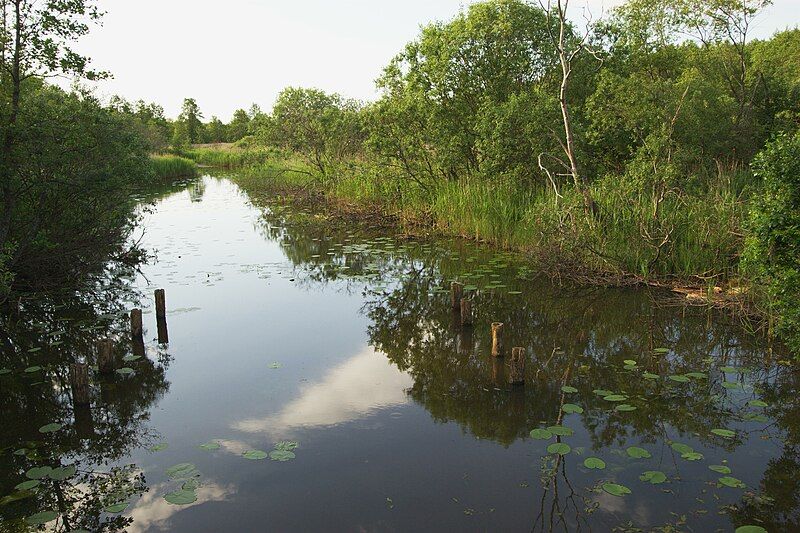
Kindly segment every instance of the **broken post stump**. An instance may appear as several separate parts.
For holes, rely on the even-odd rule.
[[[525,379],[525,348],[519,347],[513,347],[510,364],[509,381],[511,385],[524,385]]]
[[[131,335],[134,340],[142,338],[143,334],[143,323],[142,310],[140,309],[136,308],[131,310],[130,314],[131,330]]]
[[[168,333],[167,322],[165,318],[157,318],[157,324],[158,344],[169,344],[169,337]]]
[[[166,319],[166,313],[165,290],[163,289],[155,289],[155,297],[156,315],[157,319]]]
[[[473,324],[472,299],[462,299],[460,303],[461,315],[461,322],[462,326],[472,326]]]
[[[451,306],[454,311],[460,310],[463,297],[464,288],[463,284],[456,282],[451,282]]]
[[[491,324],[492,342],[492,348],[491,353],[493,357],[504,357],[503,332],[503,328],[504,324],[499,322],[495,322]]]
[[[69,375],[73,401],[74,405],[88,405],[90,402],[90,395],[89,378],[88,365],[84,363],[75,363],[71,365]]]
[[[116,362],[114,356],[113,341],[110,339],[104,339],[97,342],[97,363],[99,372],[103,374],[108,374],[113,373],[116,369]]]

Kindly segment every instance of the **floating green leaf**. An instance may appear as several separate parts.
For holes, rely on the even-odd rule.
[[[542,428],[536,428],[530,432],[530,436],[535,439],[540,440],[549,440],[554,435],[549,431]]]
[[[34,373],[39,371],[43,369],[42,368],[41,366],[29,366],[31,367],[27,367],[24,371],[26,373]]]
[[[212,441],[199,445],[199,448],[206,451],[214,451],[220,449],[220,444],[216,442]]]
[[[269,459],[282,462],[292,460],[297,456],[293,452],[284,450],[274,450],[269,453]]]
[[[197,476],[199,475],[199,471],[197,470],[196,466],[190,463],[181,463],[173,466],[167,469],[166,472],[167,476],[173,479],[184,479]]]
[[[673,381],[681,383],[685,383],[690,382],[690,379],[684,375],[670,375],[668,378]]]
[[[667,477],[663,472],[659,471],[646,471],[640,476],[640,480],[652,484],[660,484],[666,481]]]
[[[42,466],[40,467],[34,467],[30,469],[26,472],[26,477],[36,480],[42,479],[48,476],[52,472],[52,468],[49,466]]]
[[[619,394],[613,394],[611,395],[605,396],[603,399],[610,402],[619,402],[624,401],[628,399],[627,396]]]
[[[168,443],[159,443],[149,448],[149,451],[154,452],[159,452],[168,449]]]
[[[737,382],[724,382],[723,381],[722,386],[727,389],[744,389],[743,385]]]
[[[738,372],[736,368],[731,366],[722,366],[724,367],[720,367],[720,371],[727,373],[736,373]]]
[[[299,447],[299,443],[295,441],[282,441],[275,444],[274,449],[278,450],[287,451],[293,451]]]
[[[602,459],[595,457],[589,457],[584,460],[584,467],[591,469],[596,469],[601,470],[606,468],[606,463]]]
[[[51,471],[48,475],[51,479],[58,481],[62,481],[72,477],[77,473],[77,469],[74,465],[70,465],[70,466],[54,468]]]
[[[640,447],[634,446],[627,448],[626,452],[630,457],[639,459],[642,458],[649,458],[653,456],[646,450]]]
[[[634,366],[638,364],[637,361],[628,359],[623,361],[625,365],[632,366]]]
[[[556,442],[551,444],[547,447],[547,452],[551,454],[557,454],[563,456],[569,454],[572,448],[568,445],[569,444]]]
[[[735,437],[736,433],[732,430],[716,428],[717,429],[712,429],[711,432],[712,433],[718,436],[726,438],[731,438]]]
[[[627,404],[620,404],[615,407],[615,411],[624,412],[629,412],[637,410],[637,407]]]
[[[547,431],[554,435],[563,436],[570,436],[574,434],[574,431],[570,428],[564,426],[558,425],[547,427]]]
[[[769,406],[769,404],[761,400],[752,400],[748,402],[748,405],[754,407],[763,407],[765,408]]]
[[[612,395],[616,394],[612,391],[601,389],[594,389],[593,393],[599,396],[603,396],[603,397]]]
[[[702,460],[704,457],[701,453],[692,451],[692,452],[685,453],[681,455],[682,458],[688,461],[695,461]]]
[[[646,379],[651,380],[655,380],[660,378],[660,376],[659,375],[648,372],[644,372],[642,376]]]
[[[569,394],[578,392],[578,389],[574,387],[565,385],[561,387],[562,392]]]
[[[13,371],[12,370],[8,368],[0,368],[0,376],[4,375],[9,374]]]
[[[270,370],[271,369],[278,369],[282,368],[283,365],[279,362],[274,362],[269,365]]]
[[[736,528],[735,533],[767,533],[766,529],[760,526],[752,525],[744,525]]]
[[[661,354],[665,354],[670,352],[670,348],[660,347],[654,349],[653,352]]]
[[[606,483],[602,485],[602,489],[609,494],[616,496],[621,497],[628,494],[631,494],[631,490],[623,485],[612,483]]]
[[[732,488],[745,488],[746,486],[742,481],[736,478],[729,476],[724,476],[719,479],[719,484]]]
[[[268,454],[266,452],[259,450],[250,450],[243,453],[243,457],[250,460],[261,460],[267,458]]]
[[[103,510],[108,513],[117,514],[123,512],[129,506],[128,502],[121,502],[117,503],[104,507]]]
[[[61,424],[55,423],[50,423],[40,427],[38,431],[41,433],[53,433],[59,430],[63,427]]]
[[[36,526],[45,524],[54,520],[60,515],[56,512],[51,510],[47,510],[32,515],[25,518],[25,522],[29,525]]]
[[[723,465],[710,465],[708,468],[713,471],[722,474],[729,474],[731,473],[731,469],[727,466]]]
[[[129,375],[134,373],[134,369],[133,369],[129,367],[122,367],[124,368],[117,369],[116,372],[117,373],[121,375]]]
[[[671,448],[675,451],[680,454],[684,454],[694,452],[693,448],[687,445],[682,443],[675,442],[671,444]]]
[[[167,502],[174,505],[187,505],[193,503],[197,500],[197,496],[195,490],[187,490],[181,489],[167,494],[163,497]]]
[[[136,361],[142,358],[142,356],[129,354],[125,356],[121,359],[125,362],[131,362]]]
[[[38,486],[41,482],[37,479],[33,479],[22,482],[15,486],[15,490],[30,490]]]
[[[200,482],[195,478],[191,479],[190,479],[183,483],[181,488],[184,490],[195,490],[199,488],[200,486]]]
[[[567,403],[562,406],[562,411],[567,414],[581,414],[585,411],[579,405]]]

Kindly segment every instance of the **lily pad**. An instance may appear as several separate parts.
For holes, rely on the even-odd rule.
[[[620,404],[615,407],[615,411],[624,412],[629,412],[637,410],[637,407],[627,404]]]
[[[194,464],[190,463],[180,463],[168,468],[166,471],[167,476],[172,479],[185,479],[201,475]]]
[[[603,397],[612,395],[616,394],[614,393],[616,392],[603,389],[596,389],[592,392],[595,394]]]
[[[282,368],[283,365],[279,362],[274,362],[269,365],[270,370],[271,369],[278,369]]]
[[[291,460],[296,458],[296,456],[293,452],[284,450],[274,450],[269,453],[269,459],[282,462]]]
[[[127,502],[122,502],[110,505],[103,508],[105,512],[113,514],[117,514],[123,512],[128,507],[129,503]]]
[[[705,457],[701,453],[692,451],[692,452],[685,453],[681,455],[681,459],[682,458],[688,461],[696,461],[701,460]]]
[[[287,451],[293,451],[299,447],[299,443],[295,441],[282,441],[275,444],[274,449],[278,450]]]
[[[53,433],[59,430],[63,427],[61,424],[55,423],[51,423],[40,427],[38,431],[41,433]]]
[[[680,454],[684,454],[694,452],[693,448],[683,443],[673,442],[670,447],[675,451]]]
[[[131,362],[136,361],[142,358],[142,356],[130,354],[125,356],[121,359],[125,362]]]
[[[744,525],[736,528],[735,533],[767,533],[766,529],[760,526],[752,525]]]
[[[667,478],[663,472],[659,471],[646,471],[640,476],[640,480],[652,484],[660,484],[665,482]]]
[[[606,463],[602,459],[595,457],[590,457],[584,460],[584,467],[591,469],[596,469],[601,470],[606,468]]]
[[[660,376],[656,374],[648,372],[645,372],[641,375],[646,379],[651,380],[655,380],[660,378]]]
[[[653,352],[661,354],[665,354],[670,352],[670,348],[660,347],[654,349]]]
[[[625,365],[634,366],[638,364],[637,361],[628,359],[623,361]]]
[[[620,402],[624,401],[628,399],[627,396],[618,394],[613,394],[611,395],[605,396],[603,399],[610,402]]]
[[[550,444],[547,448],[547,452],[551,454],[557,454],[563,456],[569,454],[571,450],[571,448],[568,444],[564,443],[557,443],[559,442]]]
[[[220,449],[220,444],[216,442],[211,441],[206,443],[199,445],[199,448],[206,451],[214,451]]]
[[[609,494],[620,497],[631,493],[630,489],[623,485],[612,483],[606,483],[602,485],[602,489]]]
[[[12,370],[8,368],[0,368],[0,376],[4,375],[9,374],[13,371]]]
[[[171,504],[176,505],[187,505],[193,503],[197,500],[197,493],[193,490],[186,490],[183,489],[175,491],[169,493],[164,496],[164,500]]]
[[[562,407],[562,411],[567,414],[581,414],[584,412],[583,408],[575,404],[566,403]]]
[[[129,367],[124,367],[116,370],[116,373],[122,375],[130,375],[134,373],[134,369],[133,369]]]
[[[708,375],[704,373],[698,372],[689,372],[691,373],[686,373],[685,376],[690,378],[697,379],[707,379]]]
[[[561,387],[562,392],[569,394],[578,392],[578,389],[574,387],[565,385]]]
[[[745,488],[746,486],[742,481],[736,478],[729,476],[724,476],[719,479],[719,484],[732,488]]]
[[[559,425],[547,427],[547,431],[554,435],[563,436],[572,436],[575,432],[570,428]]]
[[[51,479],[58,481],[62,481],[72,477],[77,473],[77,469],[74,465],[70,465],[70,466],[54,468],[48,475]]]
[[[718,436],[725,438],[731,438],[735,437],[736,433],[732,430],[716,428],[711,430],[711,433]]]
[[[243,457],[250,460],[261,460],[267,458],[268,454],[266,452],[259,450],[250,450],[243,453]]]
[[[149,451],[154,452],[159,452],[168,449],[168,443],[159,443],[149,448]]]
[[[722,474],[729,474],[733,471],[727,466],[723,465],[710,465],[708,468],[713,471]]]
[[[48,476],[53,471],[52,467],[48,466],[42,466],[40,467],[34,467],[30,469],[25,473],[27,478],[37,480],[42,479]]]
[[[632,446],[634,447],[629,447],[626,451],[628,455],[632,458],[640,459],[643,458],[649,458],[653,456],[646,450],[640,447]]]
[[[530,436],[535,439],[540,440],[548,440],[553,437],[552,433],[546,429],[540,428],[536,428],[530,432]]]
[[[60,515],[56,512],[51,510],[47,510],[32,515],[25,518],[25,522],[29,525],[36,526],[45,524],[54,520]]]
[[[26,373],[34,373],[42,370],[42,367],[40,366],[29,366],[31,367],[27,367],[24,371]]]
[[[40,481],[36,479],[32,479],[22,482],[15,486],[15,490],[30,490],[40,485]]]
[[[748,405],[752,407],[762,407],[766,408],[770,405],[768,403],[761,400],[752,400],[748,402]]]

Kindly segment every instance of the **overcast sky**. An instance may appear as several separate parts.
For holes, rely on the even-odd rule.
[[[288,85],[314,87],[365,100],[375,98],[374,81],[389,60],[417,35],[419,26],[435,20],[448,20],[470,1],[460,0],[224,0],[101,0],[101,5],[107,12],[104,23],[81,42],[80,49],[92,57],[95,68],[112,71],[114,78],[97,85],[97,93],[103,97],[118,94],[130,100],[142,99],[163,105],[169,117],[177,116],[184,96],[196,98],[207,119],[214,114],[227,122],[235,109],[256,103],[269,110],[279,91]],[[800,0],[775,0],[773,5],[756,20],[753,35],[766,38],[777,30],[800,25]],[[573,16],[579,20],[582,6],[588,4],[595,18],[622,0],[573,0]]]

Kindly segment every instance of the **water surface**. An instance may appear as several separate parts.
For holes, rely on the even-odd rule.
[[[25,519],[47,510],[59,514],[49,528],[139,532],[300,531],[635,531],[639,530],[728,531],[750,523],[774,531],[799,530],[797,382],[780,349],[746,332],[736,320],[705,309],[664,305],[660,296],[644,291],[570,287],[535,278],[519,258],[463,241],[422,241],[355,228],[328,227],[311,213],[274,202],[258,208],[230,180],[207,176],[145,209],[141,240],[156,258],[137,271],[109,272],[105,282],[80,293],[27,302],[4,319],[0,385],[0,485],[2,529],[24,532]],[[68,385],[69,362],[85,359],[93,364],[95,340],[111,334],[130,374],[94,378],[91,409],[74,408]],[[504,322],[507,347],[524,346],[529,357],[524,388],[507,385],[507,360],[490,357],[490,323]],[[450,309],[448,288],[452,280],[464,281],[475,306],[475,327],[463,329]],[[168,343],[159,343],[151,293],[166,288]],[[126,314],[134,306],[145,308],[145,346],[130,343]],[[42,467],[65,468],[40,479],[39,486],[14,489]],[[183,486],[197,501],[178,506],[163,499]],[[251,459],[278,449],[291,450],[287,460]],[[587,468],[588,458],[602,459],[605,469]]]

